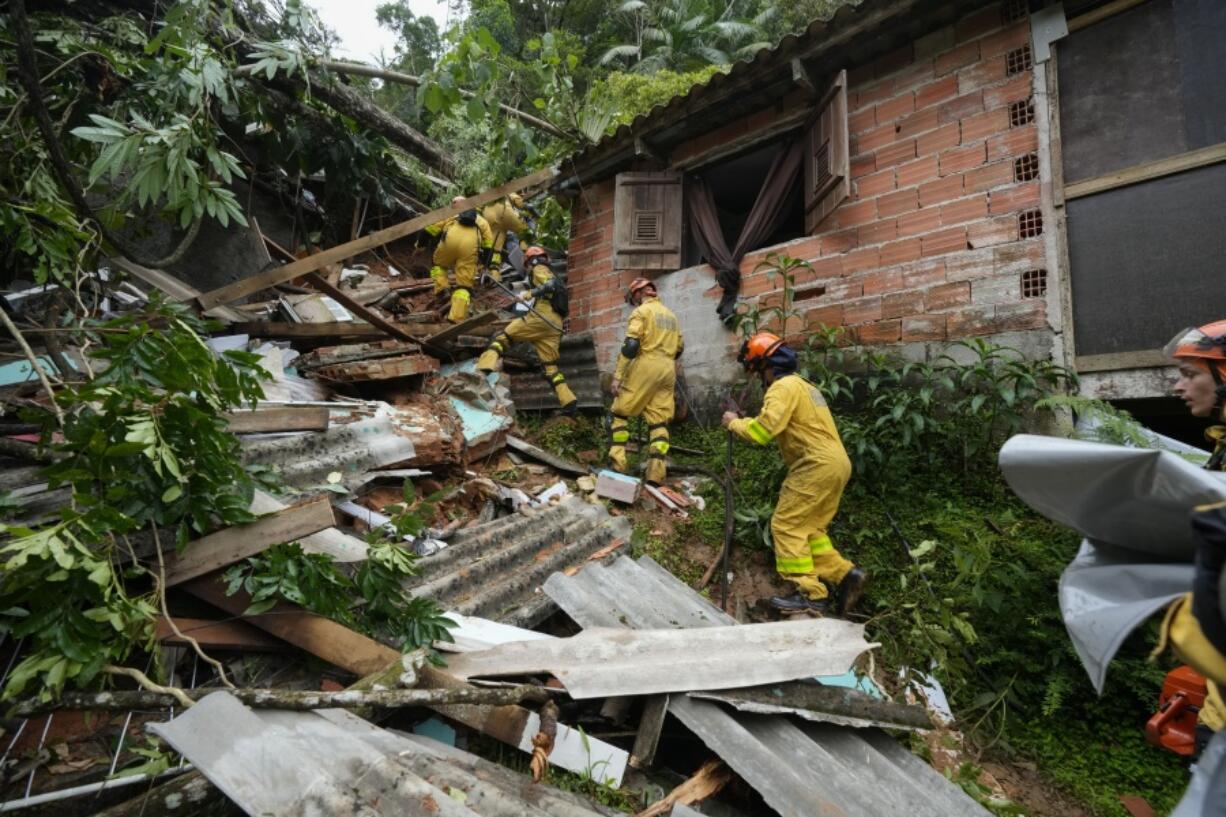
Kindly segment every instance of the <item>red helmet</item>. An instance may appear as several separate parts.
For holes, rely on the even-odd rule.
[[[638,277],[631,282],[627,291],[626,300],[627,303],[632,303],[636,296],[649,294],[656,295],[656,287],[653,281],[644,277]]]
[[[771,357],[784,345],[784,341],[775,334],[761,330],[743,342],[738,355],[738,361],[747,371],[762,368]]]
[[[543,248],[539,246],[531,246],[524,251],[523,255],[525,263],[530,263],[532,258],[539,257],[543,257],[548,261],[548,252]]]
[[[1164,351],[1168,356],[1178,359],[1203,360],[1217,382],[1221,384],[1226,381],[1226,319],[1195,327],[1191,327],[1181,331],[1164,347]]]

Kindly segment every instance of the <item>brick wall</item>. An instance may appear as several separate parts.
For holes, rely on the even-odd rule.
[[[1037,129],[1034,123],[1028,21],[1003,25],[999,6],[994,4],[871,64],[849,70],[849,129],[851,133],[851,194],[810,237],[750,253],[742,264],[744,298],[779,298],[766,272],[752,272],[765,255],[776,250],[811,262],[813,270],[796,281],[806,326],[841,325],[859,342],[869,344],[931,342],[1023,331],[1049,331],[1046,316],[1046,296],[1035,272],[1044,268]],[[570,263],[573,329],[595,331],[602,368],[612,364],[623,327],[622,291],[636,273],[612,271],[613,180],[587,185],[574,206]],[[682,315],[683,329],[695,321],[715,322],[714,307],[719,295],[709,268],[699,268],[708,287],[697,313]],[[673,156],[706,150],[704,146],[679,146]],[[727,357],[734,342],[729,332],[726,343],[716,354]]]

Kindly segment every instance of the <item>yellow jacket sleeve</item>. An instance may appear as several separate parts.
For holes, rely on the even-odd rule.
[[[521,217],[517,210],[511,204],[504,204],[504,211],[503,226],[506,231],[514,232],[518,235],[522,235],[526,228],[526,224]]]
[[[797,391],[787,388],[781,383],[775,383],[767,390],[761,412],[755,418],[739,418],[731,422],[728,429],[743,439],[762,445],[766,445],[786,428],[795,409]]]
[[[645,321],[640,312],[639,309],[635,309],[630,318],[626,334],[627,338],[633,338],[641,340],[643,334]],[[615,380],[625,380],[626,376],[631,360],[623,355],[619,353],[614,376]]]
[[[480,234],[481,248],[488,248],[493,246],[493,233],[488,221],[479,215],[477,219],[477,224]]]

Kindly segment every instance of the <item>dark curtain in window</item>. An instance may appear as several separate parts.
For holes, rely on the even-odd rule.
[[[716,270],[718,283],[724,291],[716,312],[726,324],[734,314],[740,279],[739,264],[750,249],[758,247],[777,229],[786,200],[800,173],[803,157],[803,138],[796,138],[784,144],[775,156],[752,208],[733,249],[729,249],[721,228],[715,203],[710,190],[701,176],[696,178],[686,188],[686,202],[691,228],[703,255]]]

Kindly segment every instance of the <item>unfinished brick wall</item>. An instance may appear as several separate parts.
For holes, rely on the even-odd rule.
[[[843,326],[859,343],[876,344],[941,341],[1007,332],[1047,329],[1042,213],[1028,21],[1009,21],[996,3],[875,62],[849,71],[849,128],[851,135],[851,194],[819,228],[817,235],[751,253],[742,264],[742,297],[779,298],[775,282],[753,268],[774,250],[811,262],[813,270],[797,280],[797,304],[806,326],[788,326],[789,333],[819,326]],[[585,187],[574,208],[571,250],[572,328],[595,331],[602,367],[612,363],[622,330],[621,293],[636,273],[612,271],[613,179]],[[682,316],[683,321],[715,321],[714,306],[719,294],[708,267],[710,313]],[[680,146],[673,155],[704,151],[694,151]],[[735,342],[729,334],[726,355]]]

